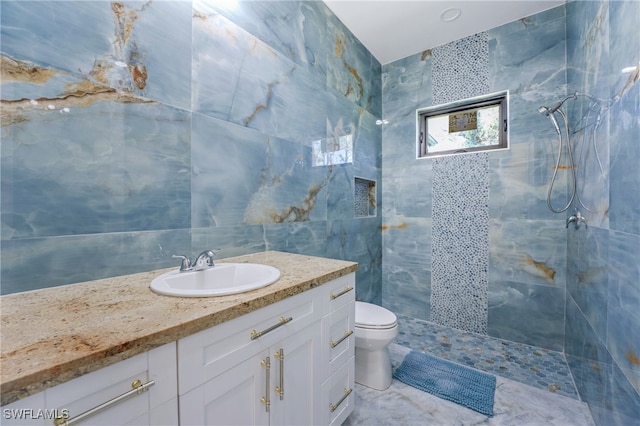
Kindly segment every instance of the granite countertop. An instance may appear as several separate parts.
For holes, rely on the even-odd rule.
[[[357,270],[357,263],[324,258],[269,251],[261,253],[219,260],[220,263],[229,262],[258,263],[274,266],[281,271],[281,278],[272,285],[246,293],[208,298],[183,298],[157,295],[149,289],[150,282],[158,275],[178,268],[172,268],[8,295],[0,297],[2,346],[0,350],[1,406],[48,388],[232,319],[313,288]]]

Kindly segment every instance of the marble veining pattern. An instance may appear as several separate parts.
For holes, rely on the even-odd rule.
[[[364,225],[354,223],[353,176],[381,182],[381,133],[375,123],[381,113],[380,65],[321,1],[238,2],[234,9],[220,2],[170,0],[158,2],[60,1],[35,2],[1,1],[2,69],[2,263],[2,294],[174,266],[173,253],[195,254],[206,248],[221,248],[221,258],[277,248],[285,251],[317,255],[337,254],[367,266],[358,273],[363,294],[372,302],[381,298],[381,239],[376,221],[366,221],[366,234],[355,235]],[[351,163],[312,167],[312,141],[334,140],[347,135],[352,145]],[[96,261],[77,262],[84,255]],[[380,216],[378,205],[370,216]],[[31,256],[42,256],[35,265]]]
[[[640,303],[640,268],[638,264],[640,241],[640,218],[638,214],[640,175],[638,160],[640,156],[640,69],[625,74],[619,70],[640,63],[640,37],[635,35],[640,16],[640,3],[632,1],[600,1],[596,2],[568,2],[567,7],[567,80],[569,93],[575,91],[594,97],[581,97],[568,108],[570,125],[574,126],[580,201],[573,204],[586,218],[589,228],[569,229],[567,251],[566,352],[581,398],[588,403],[597,424],[640,425],[640,347],[638,307]]]

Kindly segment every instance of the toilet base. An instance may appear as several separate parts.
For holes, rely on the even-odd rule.
[[[387,347],[372,351],[356,347],[355,350],[355,382],[364,386],[378,390],[385,390],[391,385],[392,377],[392,367],[389,352]]]

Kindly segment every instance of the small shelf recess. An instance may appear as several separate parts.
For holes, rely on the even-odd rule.
[[[362,178],[354,177],[354,217],[375,217],[377,204],[376,197],[376,182]]]

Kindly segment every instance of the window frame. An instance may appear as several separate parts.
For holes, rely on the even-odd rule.
[[[416,154],[418,159],[429,158],[485,151],[504,150],[509,149],[509,91],[502,91],[494,93],[429,107],[420,108],[416,110]],[[467,111],[494,105],[499,106],[499,139],[497,144],[479,146],[475,147],[433,152],[428,152],[428,143],[423,143],[423,139],[422,135],[428,135],[428,127],[427,123],[429,118],[439,116],[456,112]]]

